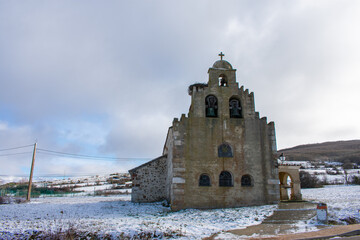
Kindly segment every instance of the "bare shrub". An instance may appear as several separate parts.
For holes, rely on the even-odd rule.
[[[315,176],[309,173],[304,171],[300,171],[300,176],[301,188],[316,188],[323,187],[318,178]]]
[[[0,196],[0,204],[6,204],[15,203],[19,204],[27,202],[25,198],[17,197],[2,196],[1,198]]]
[[[112,191],[102,190],[98,190],[94,192],[94,195],[97,196],[105,196],[118,195],[129,194],[129,192],[128,191],[122,192]]]
[[[327,176],[325,175],[321,181],[318,182],[322,185],[330,185],[330,181],[329,183]]]
[[[360,177],[356,176],[352,176],[350,183],[352,184],[359,185],[360,185]]]
[[[5,196],[1,196],[0,199],[0,204],[9,204],[10,202],[9,198]]]
[[[18,204],[25,203],[27,202],[25,198],[16,198],[15,197],[14,202]]]
[[[347,217],[343,219],[339,219],[342,221],[346,222],[348,224],[358,224],[359,222],[360,221],[353,217]]]

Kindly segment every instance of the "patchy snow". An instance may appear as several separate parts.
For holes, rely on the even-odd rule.
[[[111,236],[115,238],[121,238],[134,236],[139,237],[141,233],[154,233],[158,236],[185,239],[197,239],[209,236],[214,233],[259,224],[266,216],[271,215],[276,206],[272,205],[240,208],[204,210],[189,209],[172,213],[168,207],[164,207],[162,203],[140,204],[130,203],[130,195],[115,195],[107,196],[48,197],[32,199],[31,203],[19,204],[10,204],[0,205],[0,239],[11,239],[20,235],[26,237],[33,232],[40,231],[50,233],[54,233],[72,228],[78,231],[95,233],[101,236]],[[323,188],[301,190],[305,200],[313,200],[328,203],[329,219],[337,221],[350,217],[360,221],[360,186],[327,186]],[[308,231],[312,227],[303,222],[299,222],[298,227]],[[223,233],[222,237],[231,239],[231,234]]]
[[[101,190],[107,190],[112,189],[113,185],[111,184],[107,184],[105,185],[101,185],[89,186],[79,187],[75,189],[78,191],[93,192]]]
[[[326,203],[328,207],[328,217],[330,221],[334,221],[338,224],[347,224],[346,219],[352,218],[360,222],[360,186],[345,186],[333,185],[331,186],[327,186],[323,188],[303,189],[302,190],[303,199],[313,201]],[[261,237],[266,237],[270,238],[274,236],[274,231],[276,235],[283,234],[290,234],[304,232],[310,232],[318,230],[319,225],[315,216],[313,219],[306,221],[299,221],[291,228],[282,230],[274,228],[276,230],[268,232],[270,234],[266,236],[266,230],[264,230],[265,235],[261,235]],[[242,239],[257,238],[260,236],[258,232],[254,231],[253,235],[237,235],[230,232],[220,232],[214,239]]]
[[[71,228],[87,232],[96,232],[99,234],[107,234],[115,237],[122,236],[137,236],[143,232],[157,233],[164,236],[196,239],[204,237],[220,231],[244,227],[260,223],[266,216],[271,215],[276,206],[272,205],[253,207],[226,209],[201,210],[191,209],[184,210],[177,212],[171,212],[168,207],[164,207],[161,203],[141,204],[130,203],[130,195],[120,195],[108,197],[65,197],[43,198],[34,199],[30,203],[22,204],[16,204],[0,205],[0,238],[5,238],[13,236],[17,233],[37,231],[43,231],[52,233]]]
[[[219,240],[238,240],[250,238],[254,238],[255,239],[260,237],[260,234],[256,233],[253,234],[249,236],[247,235],[238,235],[228,232],[221,232],[223,233],[219,233],[214,239]]]
[[[0,185],[5,184],[11,182],[18,182],[25,181],[23,182],[27,181],[27,179],[23,177],[9,176],[0,176]]]
[[[299,221],[299,222],[290,227],[290,223],[288,229],[286,229],[287,227],[282,228],[284,226],[280,224],[274,225],[270,225],[271,230],[267,229],[268,228],[263,228],[261,233],[259,233],[259,230],[253,230],[253,233],[250,235],[239,235],[229,232],[221,232],[214,237],[214,239],[219,240],[228,239],[235,240],[253,239],[266,238],[273,239],[274,235],[275,236],[300,233],[307,232],[311,232],[319,230],[315,225],[311,224],[309,224],[305,221]],[[263,225],[267,225],[269,224],[265,224]]]
[[[329,184],[344,184],[345,182],[345,177],[344,172],[342,169],[334,170],[331,168],[322,168],[320,169],[301,169],[301,171],[304,171],[309,173],[315,176],[320,180]],[[346,170],[349,178],[351,179],[351,177],[355,176],[360,177],[360,170],[358,169],[348,169],[350,170]],[[338,174],[334,173],[338,172]]]
[[[356,219],[360,222],[360,186],[356,185],[340,186],[338,185],[330,185],[323,188],[307,189],[302,189],[302,193],[303,199],[310,200],[314,200],[326,203],[328,207],[328,214],[329,220],[331,220],[339,222],[339,220],[348,218],[349,217]]]

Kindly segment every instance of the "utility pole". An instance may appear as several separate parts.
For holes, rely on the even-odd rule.
[[[35,141],[34,147],[32,161],[30,173],[29,182],[28,191],[26,200],[29,201],[30,201],[31,192],[32,182],[33,173],[35,158],[37,144]]]

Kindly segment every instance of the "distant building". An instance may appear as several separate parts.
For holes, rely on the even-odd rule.
[[[182,115],[180,119],[175,118],[168,132],[163,151],[163,155],[129,171],[133,181],[132,196],[132,202],[150,202],[166,200],[170,203],[173,210],[188,208],[212,208],[235,207],[276,203],[279,199],[279,177],[276,158],[276,145],[275,128],[273,122],[268,123],[266,117],[259,118],[259,113],[255,111],[254,94],[236,83],[235,71],[230,63],[222,59],[223,55],[220,53],[221,59],[215,62],[208,71],[209,79],[206,84],[194,84],[189,87],[188,91],[191,98],[191,103],[188,116]]]
[[[326,161],[324,163],[326,168],[327,167],[340,167],[344,164],[341,162],[334,162]]]

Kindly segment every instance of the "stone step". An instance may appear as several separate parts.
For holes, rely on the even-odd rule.
[[[284,202],[286,203],[281,202],[278,209],[274,211],[273,215],[270,216],[263,221],[264,224],[288,224],[295,223],[299,221],[303,221],[308,220],[316,216],[316,204],[307,202]]]

